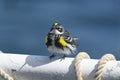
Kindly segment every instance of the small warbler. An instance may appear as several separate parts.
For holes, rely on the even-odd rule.
[[[52,27],[45,38],[45,42],[49,52],[53,53],[52,54],[49,58],[51,59],[56,56],[57,53],[62,54],[63,54],[62,60],[63,59],[67,56],[66,55],[72,54],[73,52],[73,54],[76,53],[77,50],[76,47],[78,44],[76,42],[77,38],[72,38],[74,37],[70,36],[70,33],[61,25],[59,24],[61,23],[55,22],[52,26]]]

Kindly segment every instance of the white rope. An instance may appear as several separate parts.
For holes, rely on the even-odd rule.
[[[15,80],[1,68],[0,69],[0,75],[3,79],[8,80]]]
[[[95,80],[102,80],[102,74],[104,67],[108,61],[112,60],[116,60],[114,56],[115,55],[109,54],[105,54],[100,60],[98,63],[97,69],[95,77]]]
[[[15,80],[7,73],[0,67],[0,76],[5,80]],[[0,54],[3,54],[2,50],[1,52],[0,50]]]
[[[81,52],[76,56],[75,61],[75,69],[77,80],[83,80],[83,78],[80,65],[82,60],[85,59],[90,59],[90,57],[87,53],[83,52]]]

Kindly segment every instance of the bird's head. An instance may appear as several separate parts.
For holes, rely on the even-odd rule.
[[[57,22],[55,22],[52,26],[51,31],[50,29],[50,33],[55,34],[59,34],[57,35],[62,34],[63,34],[65,30],[64,31],[64,27]]]

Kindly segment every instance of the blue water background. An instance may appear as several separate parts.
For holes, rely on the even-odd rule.
[[[79,38],[78,42],[79,44],[78,48],[78,52],[82,51],[87,52],[88,52],[91,57],[94,58],[100,58],[103,54],[107,53],[111,53],[115,55],[119,60],[120,58],[120,0],[68,0],[0,0],[0,49],[4,52],[24,54],[41,55],[50,55],[50,54],[47,49],[44,42],[44,38],[55,21],[59,22],[70,32],[72,36],[77,37]],[[73,57],[76,55],[72,55]]]

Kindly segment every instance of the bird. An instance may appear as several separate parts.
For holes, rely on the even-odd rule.
[[[77,52],[77,48],[76,48],[78,45],[76,41],[78,38],[74,38],[71,36],[70,35],[70,34],[60,23],[56,22],[54,22],[50,30],[46,36],[45,39],[45,43],[47,47],[48,51],[52,53],[53,54],[49,56],[50,59],[54,58],[56,55],[57,54],[63,54],[62,58],[60,59],[65,59],[66,56],[71,54],[75,54]]]

